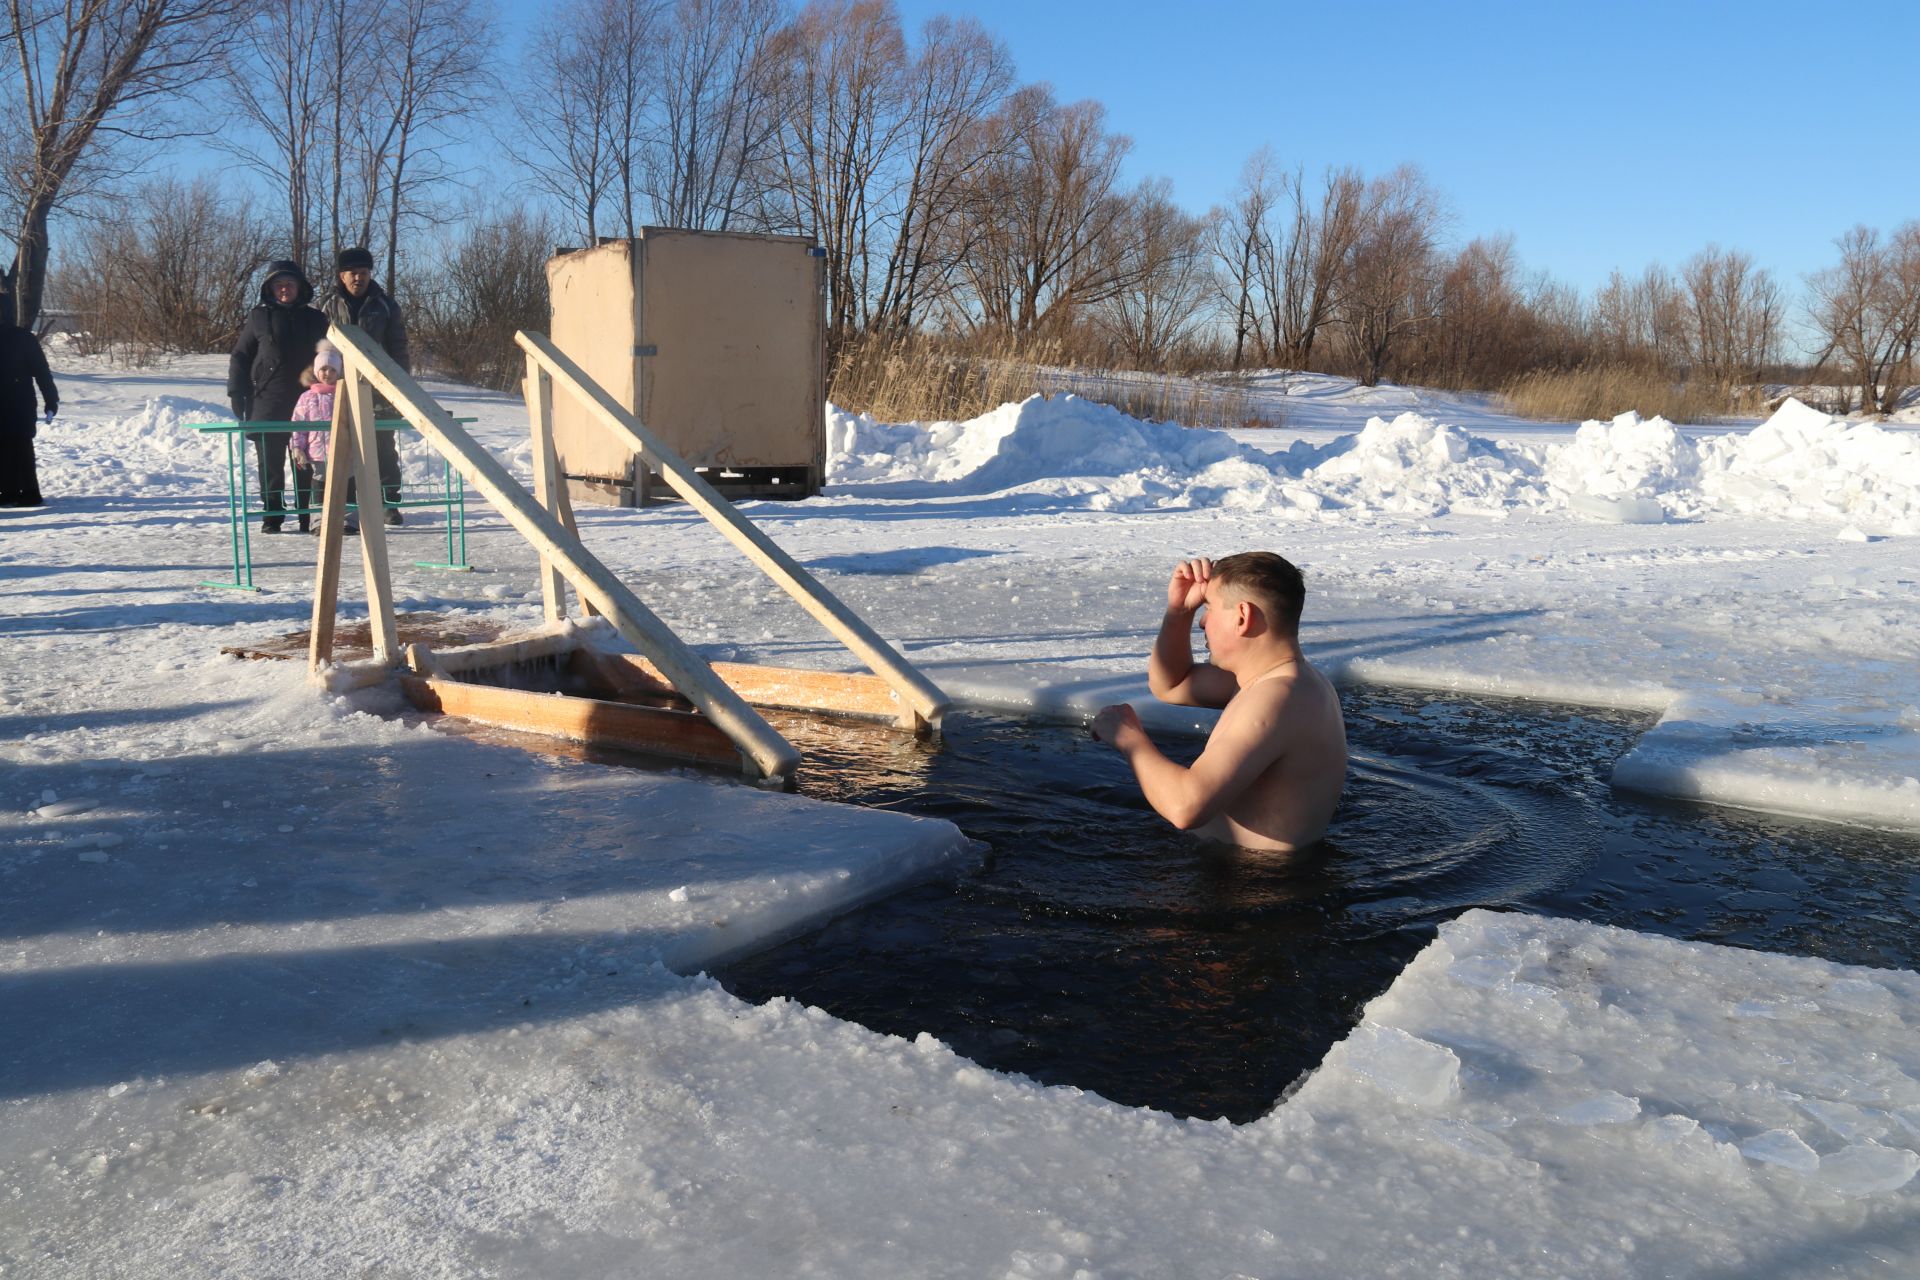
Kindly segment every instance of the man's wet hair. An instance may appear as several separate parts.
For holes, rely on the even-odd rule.
[[[1270,625],[1283,635],[1297,637],[1305,595],[1303,574],[1295,565],[1276,553],[1255,551],[1234,554],[1213,562],[1212,579],[1223,589],[1250,600],[1263,610]]]

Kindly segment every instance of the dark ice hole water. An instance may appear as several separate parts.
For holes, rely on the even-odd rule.
[[[728,966],[716,976],[744,999],[788,997],[905,1038],[928,1031],[979,1064],[1181,1115],[1247,1121],[1262,1114],[1345,1033],[1444,921],[1475,905],[1567,916],[1678,937],[1885,967],[1920,968],[1920,840],[1831,825],[1800,823],[1613,793],[1605,779],[1649,721],[1635,717],[1415,694],[1344,690],[1353,764],[1347,793],[1324,848],[1293,858],[1205,850],[1151,813],[1121,758],[1072,727],[955,715],[934,747],[878,731],[783,718],[778,723],[809,759],[801,791],[823,798],[946,818],[987,848],[979,863],[841,917],[816,932]]]

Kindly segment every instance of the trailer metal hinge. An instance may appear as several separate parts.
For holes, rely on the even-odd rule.
[[[657,345],[651,344],[637,345],[632,349],[635,357],[653,357],[658,355]]]

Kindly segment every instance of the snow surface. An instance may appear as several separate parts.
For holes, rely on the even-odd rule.
[[[1920,1264],[1920,978],[1479,911],[1448,926],[1293,1096],[1253,1126],[1184,1122],[984,1071],[933,1042],[890,1039],[786,1002],[749,1007],[691,971],[973,853],[949,825],[822,804],[687,774],[614,771],[447,736],[306,686],[296,663],[242,663],[216,651],[305,625],[311,540],[256,538],[260,596],[200,587],[225,575],[221,445],[180,426],[220,409],[220,358],[127,372],[55,353],[66,417],[40,436],[45,510],[0,513],[0,922],[0,1276],[674,1275],[1913,1275]],[[1139,668],[1173,559],[1270,545],[1308,569],[1308,651],[1342,678],[1650,709],[1663,718],[1617,769],[1621,785],[1839,820],[1920,829],[1920,625],[1914,594],[1915,431],[1836,422],[1792,405],[1759,427],[1519,423],[1472,398],[1276,374],[1257,385],[1287,425],[1217,435],[1136,422],[1081,400],[1029,401],[964,424],[896,427],[835,414],[830,493],[801,506],[754,505],[762,526],[957,695],[1061,717],[1144,691]],[[687,510],[582,511],[586,540],[709,656],[846,667],[846,656]],[[532,553],[497,518],[475,512],[468,576],[427,570],[440,530],[416,519],[394,541],[399,606],[531,624],[540,616]],[[519,475],[529,474],[524,409],[508,397],[435,387]],[[433,473],[420,444],[404,449],[411,477]],[[1162,708],[1154,723],[1205,727],[1193,714]]]

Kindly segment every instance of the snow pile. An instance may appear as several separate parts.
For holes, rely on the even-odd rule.
[[[964,422],[888,425],[830,408],[828,416],[828,451],[836,484],[918,484],[942,486],[948,492],[974,494],[1003,491],[1040,481],[1079,477],[1118,478],[1142,472],[1192,476],[1226,460],[1261,455],[1220,433],[1140,421],[1111,407],[1069,395],[1051,401],[1036,395]]]
[[[1484,440],[1415,412],[1404,412],[1389,422],[1375,416],[1359,433],[1324,448],[1325,459],[1306,474],[1306,481],[1344,506],[1423,516],[1443,514],[1449,511],[1499,513],[1514,508],[1536,508],[1546,505],[1537,455],[1527,447]]]
[[[1665,419],[1630,413],[1581,425],[1570,443],[1545,446],[1487,439],[1418,412],[1371,418],[1361,431],[1315,446],[1300,441],[1278,453],[1239,443],[1224,433],[1142,422],[1113,408],[1067,396],[1050,401],[1037,396],[965,422],[891,425],[829,409],[829,474],[836,487],[869,488],[867,496],[910,497],[1020,493],[1092,509],[1117,512],[1203,508],[1270,511],[1293,518],[1343,510],[1419,516],[1563,508],[1606,522],[1647,523],[1724,514],[1848,522],[1870,533],[1920,533],[1920,440],[1907,433],[1835,419],[1791,400],[1753,432],[1694,441]]]
[[[1423,515],[1546,505],[1534,450],[1489,442],[1412,412],[1370,421],[1362,431],[1317,447],[1298,442],[1282,453],[1239,444],[1225,433],[1140,421],[1111,407],[1068,396],[1050,400],[1035,396],[965,422],[891,425],[830,409],[828,421],[829,474],[836,487],[885,486],[885,496],[914,497],[1015,492],[1071,500],[1089,509],[1120,512],[1204,508],[1278,511],[1295,516],[1345,508]]]
[[[1544,472],[1547,482],[1562,494],[1568,506],[1584,515],[1626,523],[1654,523],[1668,516],[1685,518],[1698,515],[1702,508],[1699,487],[1700,458],[1698,450],[1663,417],[1645,419],[1630,411],[1605,423],[1589,420],[1581,425],[1570,444],[1552,450]]]
[[[1733,513],[1847,521],[1877,533],[1920,534],[1920,438],[1867,423],[1852,423],[1837,419],[1790,399],[1766,422],[1743,437],[1731,434],[1706,443],[1702,450],[1702,489],[1719,509]]]
[[[146,400],[139,410],[121,417],[89,421],[79,430],[67,429],[68,416],[64,411],[52,426],[42,426],[35,442],[43,491],[52,496],[122,497],[156,487],[202,490],[224,473],[225,446],[221,437],[192,431],[185,424],[230,418],[229,410],[202,400],[174,395],[163,395]]]

